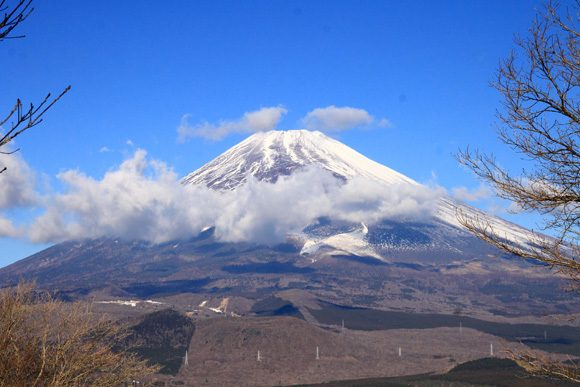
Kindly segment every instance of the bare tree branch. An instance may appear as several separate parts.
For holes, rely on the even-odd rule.
[[[42,102],[36,107],[31,103],[29,108],[23,110],[23,106],[19,98],[14,107],[4,119],[0,119],[0,128],[10,121],[10,127],[4,134],[0,134],[0,154],[10,154],[18,151],[20,149],[5,151],[1,147],[5,147],[21,133],[41,123],[44,113],[56,103],[64,94],[70,90],[69,85],[59,96],[51,100],[49,93]],[[30,15],[34,8],[31,7],[32,0],[19,0],[17,4],[12,8],[6,5],[6,0],[0,0],[0,13],[4,13],[3,17],[0,16],[0,41],[11,38],[20,38],[24,37],[23,35],[15,36],[10,36],[11,32]],[[6,166],[0,169],[0,174],[7,170]]]
[[[34,9],[30,7],[32,0],[20,0],[12,10],[5,4],[5,0],[1,0],[0,3],[0,13],[4,12],[4,17],[0,21],[0,41],[6,39],[21,38],[24,36],[9,36],[13,29],[26,19]]]
[[[13,117],[16,121],[11,124],[11,128],[0,139],[0,148],[10,142],[20,134],[26,130],[35,126],[42,122],[42,117],[46,111],[54,105],[65,93],[69,91],[71,87],[69,85],[60,95],[52,100],[50,100],[51,94],[47,95],[40,105],[36,107],[32,104],[30,104],[30,108],[23,113],[22,108],[22,104],[20,100],[18,100],[14,108],[2,122],[0,122],[0,127]]]

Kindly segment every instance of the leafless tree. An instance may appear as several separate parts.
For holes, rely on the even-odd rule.
[[[66,92],[70,90],[69,85],[60,95],[52,99],[50,92],[39,105],[35,106],[31,103],[28,108],[24,108],[20,99],[17,99],[15,106],[3,119],[0,119],[0,153],[9,154],[19,150],[4,151],[7,145],[20,134],[25,131],[42,122],[42,117],[46,111],[56,103]],[[31,7],[32,0],[19,0],[13,8],[6,4],[6,0],[0,0],[0,13],[5,14],[0,20],[0,41],[7,39],[22,38],[24,35],[11,36],[12,31],[29,16],[34,8]],[[4,172],[6,167],[0,167],[0,173]],[[5,131],[4,128],[5,123],[10,127]]]
[[[21,282],[17,287],[0,289],[0,386],[115,386],[135,380],[143,380],[144,376],[158,371],[160,367],[154,367],[125,352],[113,350],[115,345],[121,341],[125,332],[122,326],[107,319],[101,314],[93,314],[91,305],[85,302],[69,303],[61,301],[49,294],[37,292],[33,283]]]
[[[524,246],[508,241],[505,235],[500,235],[485,218],[470,219],[460,212],[460,221],[477,236],[509,254],[545,263],[553,271],[564,275],[567,280],[565,287],[569,291],[580,293],[580,34],[580,2],[577,0],[565,7],[549,1],[539,10],[526,36],[514,36],[516,47],[506,59],[501,61],[492,84],[501,94],[503,107],[497,114],[499,121],[494,127],[500,140],[520,155],[526,166],[519,173],[513,173],[491,154],[468,148],[457,155],[457,159],[493,188],[498,196],[514,202],[521,211],[538,212],[544,220],[540,228],[551,232],[557,238],[551,239],[536,235]],[[554,376],[580,382],[579,369],[527,353],[514,353],[515,357],[526,359],[530,370],[540,375]]]

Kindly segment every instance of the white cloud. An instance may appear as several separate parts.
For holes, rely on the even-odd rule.
[[[207,188],[181,184],[175,173],[161,162],[147,159],[146,152],[139,149],[131,159],[127,160],[116,170],[110,171],[99,181],[76,171],[64,172],[57,177],[68,187],[64,193],[55,195],[49,202],[47,210],[32,223],[29,232],[30,239],[36,242],[56,242],[64,240],[103,237],[119,237],[129,239],[142,239],[157,243],[194,236],[204,227],[215,225],[218,239],[228,242],[247,241],[261,243],[274,243],[283,241],[288,232],[299,231],[322,215],[350,221],[371,223],[385,217],[421,217],[432,213],[439,192],[428,188],[405,185],[386,187],[363,178],[355,178],[343,184],[330,173],[313,167],[282,178],[274,184],[258,181],[250,177],[246,184],[236,190],[222,194]]]
[[[474,189],[470,190],[464,186],[460,187],[452,188],[452,196],[457,199],[464,201],[475,202],[488,199],[493,196],[493,192],[489,186],[480,183],[480,186]]]
[[[317,108],[310,112],[302,119],[302,123],[306,129],[312,130],[329,131],[339,131],[364,126],[369,126],[376,123],[378,126],[385,127],[392,126],[387,119],[383,118],[378,121],[365,110],[349,107],[337,107],[332,105],[325,108]]]
[[[398,184],[386,187],[377,182],[358,177],[350,180],[332,195],[331,200],[333,204],[331,216],[337,218],[355,222],[365,222],[372,223],[384,218],[395,218],[402,217],[415,219],[432,215],[436,209],[436,202],[437,198],[446,194],[442,188],[431,189],[425,186],[418,186],[407,184]]]
[[[130,239],[141,239],[158,242],[194,235],[214,217],[208,209],[217,207],[212,195],[208,192],[182,186],[177,179],[177,175],[161,162],[146,160],[146,152],[138,150],[131,159],[124,162],[117,170],[109,172],[99,181],[76,171],[68,171],[57,176],[68,187],[65,193],[55,195],[44,214],[35,220],[30,229],[30,239],[36,242],[48,242],[69,239],[78,239],[105,236],[112,236]],[[207,202],[208,198],[212,198],[211,207]]]
[[[34,187],[35,185],[35,179],[33,173],[27,164],[22,158],[18,152],[13,154],[0,154],[0,169],[7,168],[4,172],[0,174],[0,209],[16,207],[25,207],[35,204],[38,200]]]
[[[489,204],[486,209],[487,212],[493,215],[520,214],[523,210],[518,203],[505,200],[492,200]]]
[[[200,137],[216,141],[221,140],[228,135],[234,133],[252,133],[264,131],[274,130],[281,120],[283,115],[287,113],[287,109],[281,106],[275,107],[264,107],[257,111],[247,112],[239,120],[222,120],[217,124],[213,124],[205,121],[193,126],[188,123],[189,115],[184,115],[180,125],[177,130],[178,134],[178,141],[182,142],[191,137]]]
[[[105,146],[106,147],[102,147],[100,150],[100,153],[103,153],[110,152],[110,149],[109,148]]]
[[[4,217],[0,214],[0,237],[17,237],[18,235],[17,231],[12,222],[12,221]]]
[[[260,243],[273,243],[283,241],[289,231],[298,231],[304,228],[314,219],[330,212],[332,208],[328,192],[338,188],[338,181],[330,173],[312,168],[281,178],[275,184],[258,181],[253,178],[249,178],[246,183],[235,191],[226,193],[227,205],[215,220],[216,232],[220,239],[233,242],[244,241],[250,241]]]
[[[391,122],[387,119],[385,118],[381,118],[381,119],[377,124],[377,126],[382,127],[389,128],[393,126]]]
[[[0,169],[8,168],[0,174],[0,237],[19,237],[24,230],[16,227],[13,222],[3,212],[19,207],[24,208],[36,205],[39,201],[39,196],[35,191],[35,176],[25,161],[18,152],[13,154],[0,154]]]

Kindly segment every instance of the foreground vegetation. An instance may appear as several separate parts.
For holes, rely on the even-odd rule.
[[[66,303],[46,293],[38,293],[33,283],[21,283],[17,286],[0,290],[0,386],[81,386],[85,385],[106,386],[114,386],[143,379],[146,375],[157,372],[159,367],[149,365],[132,354],[122,350],[114,350],[115,346],[126,334],[126,330],[120,325],[108,320],[105,316],[92,313],[90,304],[84,302]]]
[[[192,319],[170,308],[147,314],[141,317],[139,322],[128,329],[128,334],[122,344],[122,347],[146,360],[151,364],[158,364],[161,368],[158,373],[165,374],[177,375],[182,364],[190,343],[192,337],[195,331],[195,325]]]

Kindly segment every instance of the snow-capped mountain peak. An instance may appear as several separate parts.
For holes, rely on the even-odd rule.
[[[362,155],[351,148],[318,131],[293,130],[261,132],[256,133],[181,180],[183,184],[201,185],[220,191],[234,190],[244,184],[250,175],[261,181],[275,183],[280,176],[288,176],[311,165],[329,171],[337,178],[346,182],[356,177],[361,177],[388,187],[409,185],[421,190],[427,188],[407,177]],[[395,249],[417,249],[457,251],[469,246],[457,247],[458,240],[474,238],[457,220],[458,207],[467,218],[487,219],[501,236],[525,246],[530,238],[530,231],[494,216],[488,215],[480,210],[442,194],[435,199],[436,210],[431,218],[422,220],[423,225],[419,230],[414,227],[401,226],[405,219],[390,220],[369,225],[370,232],[361,233],[358,226],[344,233],[336,227],[322,227],[326,232],[299,232],[306,241],[304,252],[315,251],[325,245],[357,255],[361,254],[378,258]],[[397,235],[403,228],[405,236]]]
[[[359,176],[388,185],[404,183],[418,185],[415,181],[365,157],[351,148],[318,131],[296,130],[289,131],[273,131],[257,133],[233,147],[215,159],[184,178],[181,183],[186,184],[204,185],[217,190],[233,190],[245,182],[249,174],[262,181],[275,182],[279,176],[285,176],[310,165],[315,165],[329,171],[335,176],[344,180]]]

